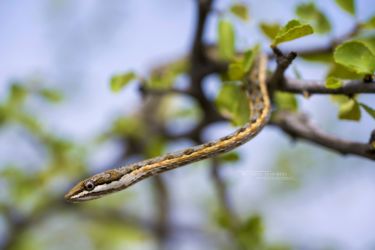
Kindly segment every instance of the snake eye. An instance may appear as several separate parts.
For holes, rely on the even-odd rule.
[[[85,182],[84,186],[87,191],[90,191],[94,189],[95,187],[94,183],[90,180],[86,182]]]

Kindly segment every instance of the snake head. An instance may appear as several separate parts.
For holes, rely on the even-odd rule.
[[[123,176],[122,174],[115,170],[109,170],[102,173],[93,176],[78,183],[65,194],[65,199],[70,202],[78,202],[91,200],[96,199],[106,194],[111,193],[117,191],[123,185],[121,180]]]

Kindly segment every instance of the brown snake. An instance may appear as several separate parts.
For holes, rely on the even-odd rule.
[[[235,131],[234,133],[216,140],[182,150],[177,152],[146,160],[118,168],[109,170],[99,173],[80,182],[71,189],[65,196],[68,201],[77,202],[96,199],[108,194],[122,190],[138,182],[143,179],[187,164],[209,158],[231,150],[245,143],[255,136],[264,126],[268,122],[271,106],[266,83],[266,71],[267,57],[264,55],[260,55],[251,71],[244,79],[249,85],[248,96],[251,114],[249,122]]]

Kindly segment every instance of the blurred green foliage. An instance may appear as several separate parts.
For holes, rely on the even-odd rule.
[[[325,34],[331,31],[332,28],[330,23],[328,19],[324,13],[316,7],[315,3],[313,2],[309,2],[307,3],[303,3],[297,6],[296,9],[296,13],[302,20],[306,20],[307,22],[311,22],[311,24],[314,28],[315,32],[319,34]]]

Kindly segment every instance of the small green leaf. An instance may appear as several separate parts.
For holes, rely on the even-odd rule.
[[[236,16],[242,20],[245,21],[249,20],[248,6],[247,8],[247,6],[243,4],[237,3],[238,4],[233,4],[230,9],[231,12]]]
[[[241,85],[236,82],[226,82],[228,83],[223,83],[222,87],[216,99],[216,104],[220,113],[225,117],[226,117],[232,121],[233,125],[242,125],[246,123],[249,119],[250,110],[249,109],[248,100],[244,90],[243,90]]]
[[[314,26],[314,29],[317,33],[322,34],[327,33],[331,31],[331,25],[328,19],[324,13],[318,9],[317,8],[313,2],[308,2],[310,3],[303,3],[297,6],[296,11],[296,13],[300,18],[309,22]]]
[[[281,28],[280,24],[276,23],[266,23],[262,22],[264,23],[260,23],[260,28],[263,33],[271,40],[273,40],[276,36],[280,30]]]
[[[343,85],[342,81],[340,79],[333,77],[328,77],[326,81],[326,85],[325,83],[326,88],[332,89],[336,89],[342,87]]]
[[[353,99],[349,99],[348,101],[340,105],[339,112],[339,119],[346,120],[348,120],[359,121],[361,117],[360,107],[357,101]]]
[[[137,118],[135,117],[121,117],[119,118],[113,122],[112,127],[110,133],[121,137],[136,137],[136,138],[141,136],[144,129],[142,122]]]
[[[324,13],[319,13],[317,16],[317,20],[314,26],[317,33],[321,34],[325,34],[331,31],[332,29],[331,24],[327,17]]]
[[[219,160],[222,162],[227,163],[233,163],[239,161],[240,157],[238,153],[236,152],[230,152],[219,156]]]
[[[341,105],[348,102],[351,99],[348,96],[344,95],[331,95],[330,97],[332,101],[340,106]]]
[[[250,70],[255,60],[255,59],[259,53],[260,49],[260,45],[258,44],[252,49],[245,52],[244,54],[243,65],[245,74],[246,73]]]
[[[225,211],[223,210],[225,209],[221,209],[218,211],[216,211],[213,213],[215,221],[219,227],[223,228],[224,229],[229,229],[233,223],[232,224],[232,219],[229,214]]]
[[[163,138],[159,137],[151,137],[147,142],[145,153],[145,156],[149,158],[158,156],[164,153],[166,146],[166,142]]]
[[[363,24],[363,27],[367,29],[375,29],[375,15],[373,16]]]
[[[375,119],[375,109],[373,109],[365,104],[361,103],[359,103],[360,106],[365,109],[366,112]]]
[[[60,92],[56,90],[52,89],[50,89],[44,88],[40,90],[40,95],[48,101],[53,102],[60,102],[63,98]]]
[[[229,79],[230,81],[241,80],[243,78],[245,71],[244,72],[244,67],[242,63],[231,63],[230,65],[229,63],[228,72]]]
[[[296,97],[292,94],[284,92],[276,92],[275,95],[275,103],[278,109],[281,110],[285,110],[294,112],[298,110],[298,103]]]
[[[20,84],[16,84],[18,83],[11,85],[10,97],[9,95],[9,100],[11,104],[18,104],[22,103],[25,99],[28,93],[25,87]]]
[[[313,34],[313,28],[308,24],[303,24],[298,21],[298,20],[292,20],[288,22],[286,26],[281,29],[277,34],[273,41],[272,46],[274,47],[281,43],[294,40],[308,35]]]
[[[6,122],[8,117],[7,113],[7,109],[4,107],[0,105],[0,127]]]
[[[370,49],[362,42],[358,41],[350,41],[342,44],[335,49],[334,54],[334,59],[337,63],[342,65],[354,72],[360,74],[372,74],[375,70],[375,57],[372,53]]]
[[[238,229],[238,232],[236,233],[236,237],[238,241],[242,247],[241,249],[266,249],[264,245],[264,225],[262,219],[259,215],[254,215],[246,220],[244,223],[242,223]]]
[[[166,68],[164,70],[158,71],[154,71],[150,77],[146,82],[146,87],[150,89],[162,90],[166,90],[171,88],[174,84],[177,77],[189,70],[189,66],[186,60],[179,60],[171,64]]]
[[[313,2],[309,2],[307,3],[302,3],[297,6],[295,11],[297,15],[301,18],[306,19],[312,19],[316,18],[316,12],[317,10],[315,5]]]
[[[34,116],[24,113],[19,113],[14,117],[16,121],[17,121],[21,124],[31,132],[35,134],[39,134],[42,133],[42,125],[38,119]]]
[[[119,92],[128,84],[133,80],[135,80],[137,77],[135,73],[131,71],[132,72],[127,72],[123,74],[114,75],[111,79],[110,85],[113,92]]]
[[[353,0],[335,0],[335,1],[337,4],[338,5],[345,11],[354,16],[355,14],[355,1]]]
[[[218,32],[218,36],[219,34],[218,40],[219,54],[222,59],[226,59],[227,60],[232,59],[235,53],[235,35],[233,25],[228,21],[222,19],[222,20],[219,21]]]

